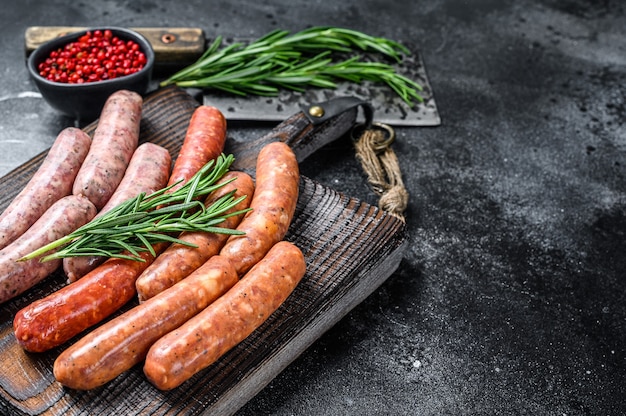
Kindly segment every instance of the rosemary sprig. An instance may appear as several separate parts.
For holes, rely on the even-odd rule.
[[[28,260],[41,257],[40,261],[80,256],[103,256],[144,261],[138,253],[148,251],[155,256],[153,245],[162,242],[176,243],[194,246],[174,236],[186,231],[201,231],[230,234],[243,234],[239,231],[216,226],[229,217],[249,210],[244,210],[231,213],[225,213],[246,197],[234,199],[234,191],[223,196],[207,207],[200,200],[204,197],[229,182],[216,183],[227,172],[235,158],[231,155],[221,155],[214,161],[210,161],[179,189],[169,192],[176,184],[147,195],[143,193],[122,203],[110,211],[79,228],[73,232],[30,253],[19,260]]]
[[[276,96],[281,88],[303,91],[305,87],[336,88],[336,81],[344,80],[356,83],[367,81],[386,84],[412,107],[416,101],[422,102],[422,86],[397,72],[392,65],[381,62],[364,61],[358,56],[336,61],[332,53],[348,54],[357,51],[380,54],[398,63],[402,61],[403,55],[409,55],[410,51],[402,44],[385,38],[371,36],[354,30],[332,27],[313,27],[293,34],[280,29],[273,31],[247,45],[240,42],[221,48],[223,38],[219,35],[197,61],[161,82],[161,86],[172,84],[189,88],[215,89],[238,95]]]

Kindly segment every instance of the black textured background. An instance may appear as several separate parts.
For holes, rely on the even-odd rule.
[[[313,1],[290,0],[228,1],[23,1],[3,5],[0,44],[0,167],[2,174],[49,146],[60,128],[73,122],[56,115],[35,97],[24,65],[23,32],[30,25],[194,26],[203,28],[208,36],[258,37],[277,27],[296,31],[315,24],[348,27],[415,45],[424,59],[443,124],[434,128],[398,128],[395,147],[411,197],[407,218],[411,244],[399,269],[373,294],[333,328],[240,411],[240,415],[620,415],[626,413],[626,17],[624,1],[442,0],[427,1],[371,0]],[[348,139],[335,142],[303,163],[303,174],[375,205],[378,200],[368,188]],[[268,126],[231,126],[230,135],[242,139],[266,132]]]

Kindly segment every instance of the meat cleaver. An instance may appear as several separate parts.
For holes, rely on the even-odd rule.
[[[339,97],[351,96],[369,103],[373,106],[376,121],[394,126],[438,126],[441,122],[432,90],[421,55],[415,52],[405,58],[402,63],[395,65],[397,72],[420,84],[423,89],[420,94],[425,100],[410,106],[387,86],[366,82],[359,84],[347,82],[339,82],[336,89],[309,88],[304,92],[282,90],[274,97],[247,96],[243,97],[228,94],[218,91],[200,91],[202,103],[220,108],[229,120],[279,122],[312,103],[324,102]],[[144,35],[154,48],[156,60],[155,71],[163,77],[194,62],[201,56],[208,44],[202,29],[176,27],[168,28],[146,27],[132,28]],[[25,46],[27,56],[39,45],[57,36],[85,29],[85,27],[51,26],[32,26],[25,31]]]

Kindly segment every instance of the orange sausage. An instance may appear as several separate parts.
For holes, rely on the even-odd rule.
[[[251,209],[242,220],[237,229],[246,234],[230,236],[220,254],[230,259],[240,276],[244,274],[257,262],[264,256],[273,245],[284,238],[294,215],[298,197],[299,188],[299,169],[295,154],[289,146],[282,142],[272,142],[261,149],[257,158],[255,192],[250,205]]]
[[[179,182],[176,186],[173,186],[169,192],[172,192],[181,187],[197,172],[207,163],[212,160],[217,158],[223,151],[225,145],[227,124],[224,116],[217,108],[210,106],[203,105],[196,108],[193,113],[182,145],[174,164],[168,186],[174,185]]]
[[[161,254],[155,260],[139,277],[136,282],[137,293],[141,302],[152,297],[183,279],[213,256],[219,253],[229,236],[228,234],[198,231],[182,233],[179,238],[198,247],[193,247],[176,243],[172,244]],[[204,205],[208,206],[231,191],[235,191],[234,198],[246,195],[245,199],[227,213],[243,210],[249,207],[254,191],[254,182],[248,174],[236,171],[232,171],[225,174],[219,182],[228,182],[207,197]],[[244,213],[227,217],[219,226],[231,229],[237,227]]]
[[[59,355],[54,364],[53,372],[57,381],[70,388],[84,390],[96,388],[106,383],[142,361],[151,345],[162,336],[178,327],[207,306],[234,285],[238,279],[236,272],[228,260],[218,256],[214,256],[184,280],[106,323],[86,335]]]
[[[305,274],[305,260],[300,249],[291,243],[283,241],[276,244],[236,285],[198,314],[176,329],[156,341],[149,350],[145,359],[144,372],[151,383],[161,390],[169,390],[175,388],[203,369],[207,367],[253,332],[279,307],[292,292]]]

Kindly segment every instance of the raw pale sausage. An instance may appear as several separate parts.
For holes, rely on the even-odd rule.
[[[121,182],[107,203],[97,214],[96,218],[103,215],[121,203],[138,195],[143,192],[148,195],[165,187],[169,178],[171,163],[171,157],[168,150],[158,145],[147,142],[138,146],[131,159]],[[63,259],[63,269],[70,282],[77,280],[105,261],[106,257],[96,256],[78,256]]]
[[[86,197],[69,195],[60,199],[47,209],[41,217],[23,234],[13,242],[0,251],[0,304],[22,293],[44,279],[60,266],[61,260],[53,260],[41,262],[39,258],[28,260],[18,260],[45,245],[65,236],[91,220],[96,214],[96,208]]]
[[[48,208],[61,198],[71,194],[75,178],[89,150],[91,143],[91,138],[79,128],[69,127],[60,132],[41,165],[26,185],[0,216],[0,249],[5,247],[22,234],[41,217]]]
[[[126,90],[120,90],[113,93],[106,101],[97,125],[89,152],[75,179],[72,192],[76,195],[83,195],[92,201],[98,210],[103,208],[121,181],[130,160],[138,145],[143,99],[138,93]]]

